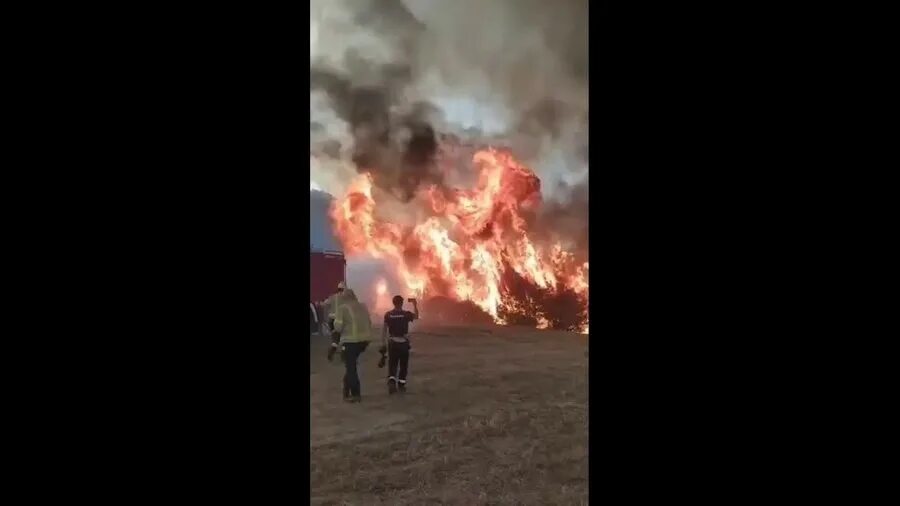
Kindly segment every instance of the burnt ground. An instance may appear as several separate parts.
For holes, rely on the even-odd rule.
[[[377,369],[377,344],[373,343],[360,359],[363,403],[347,405],[340,400],[343,367],[336,356],[333,363],[326,362],[327,339],[311,336],[311,404],[310,467],[311,504],[327,505],[510,504],[587,504],[588,473],[587,424],[587,335],[509,327],[484,326],[466,328],[420,327],[413,332],[413,352],[410,360],[409,391],[404,395],[388,396],[385,383],[386,369]]]

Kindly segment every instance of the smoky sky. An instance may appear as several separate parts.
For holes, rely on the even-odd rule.
[[[587,0],[311,0],[310,96],[311,178],[330,191],[341,192],[349,177],[360,171],[372,172],[376,184],[404,202],[420,184],[443,182],[433,163],[443,135],[450,134],[469,141],[509,147],[519,159],[533,168],[542,180],[546,198],[564,203],[571,199],[572,190],[587,179],[588,81]]]

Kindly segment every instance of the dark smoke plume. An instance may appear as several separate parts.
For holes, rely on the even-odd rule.
[[[359,172],[370,172],[378,186],[392,191],[402,201],[409,201],[421,183],[442,183],[440,173],[436,171],[433,163],[438,146],[435,132],[427,117],[428,113],[434,114],[434,108],[424,103],[411,104],[405,112],[392,114],[391,110],[398,107],[396,94],[391,91],[410,79],[406,69],[393,65],[387,65],[369,74],[377,78],[373,84],[356,86],[350,79],[330,70],[316,67],[311,68],[311,91],[323,90],[328,96],[336,114],[347,123],[353,142],[352,161]],[[329,151],[325,147],[329,140],[320,143],[323,153],[330,155],[340,154],[333,149]]]
[[[312,154],[317,158],[313,168],[313,180],[342,172],[334,181],[346,180],[348,170],[372,172],[377,184],[405,202],[422,183],[441,183],[443,178],[434,165],[443,135],[454,135],[467,141],[510,147],[522,161],[536,170],[548,192],[562,184],[573,185],[586,178],[587,164],[582,153],[587,137],[587,0],[450,0],[311,0],[311,120],[322,126],[311,130]],[[327,106],[313,100],[316,93],[327,95]],[[565,201],[563,194],[553,196]]]

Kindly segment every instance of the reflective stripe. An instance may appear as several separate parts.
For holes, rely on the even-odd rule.
[[[336,331],[340,328],[342,342],[364,342],[371,341],[371,323],[368,311],[364,305],[356,301],[351,301],[340,305],[335,320]]]
[[[406,383],[406,380],[401,379],[397,381],[399,381],[399,383],[404,384]]]

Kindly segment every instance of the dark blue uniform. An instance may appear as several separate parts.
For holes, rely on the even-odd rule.
[[[388,330],[389,340],[388,353],[389,357],[388,364],[388,378],[389,388],[393,391],[395,383],[399,383],[400,389],[404,391],[407,377],[410,346],[409,339],[409,323],[416,319],[415,314],[406,310],[394,309],[384,314],[384,325]]]

